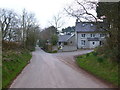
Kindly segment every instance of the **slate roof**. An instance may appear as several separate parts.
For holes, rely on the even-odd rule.
[[[98,24],[94,22],[77,22],[76,25],[75,29],[77,33],[78,32],[91,32],[100,31],[104,31],[108,29],[108,25],[102,22],[98,22],[100,23]]]
[[[60,34],[59,39],[58,41],[61,42],[66,42],[73,36],[75,35],[61,35]]]

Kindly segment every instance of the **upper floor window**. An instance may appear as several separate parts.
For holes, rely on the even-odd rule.
[[[100,34],[100,37],[105,37],[105,34]]]
[[[91,34],[91,37],[95,37],[95,34]]]
[[[81,34],[82,37],[85,37],[85,34]]]

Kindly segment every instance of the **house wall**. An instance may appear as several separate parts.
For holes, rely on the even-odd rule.
[[[67,45],[63,45],[62,51],[73,51],[77,50],[76,44],[75,41],[75,35],[73,36],[68,40]]]
[[[94,48],[100,45],[100,41],[94,41],[88,41],[89,45],[89,48]],[[93,43],[93,42],[94,42],[94,46]]]
[[[73,51],[77,50],[76,44],[75,41],[75,35],[71,37],[67,40],[66,44],[67,42],[67,45],[63,44],[66,42],[61,42],[61,49],[58,51]]]
[[[68,45],[75,46],[75,35],[71,37],[68,41]]]
[[[104,37],[100,37],[100,34],[102,34],[102,33],[76,33],[76,43],[78,48],[94,48],[100,45],[100,41],[89,41],[88,40],[87,38],[95,38],[99,38],[99,40],[104,40],[105,39],[105,35]],[[85,45],[82,45],[82,40],[86,41],[85,42]],[[92,37],[94,36],[91,37],[91,34],[93,34],[96,36]],[[82,37],[82,34],[85,34],[85,37]],[[94,42],[94,46],[93,43],[93,42]]]
[[[77,50],[77,47],[74,45],[65,45],[62,47],[62,51],[73,51]]]

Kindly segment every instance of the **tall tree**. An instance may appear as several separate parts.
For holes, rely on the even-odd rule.
[[[48,39],[52,44],[56,44],[56,43],[58,39],[57,34],[57,29],[53,26],[49,26],[51,27],[45,28],[42,32],[41,30],[40,35],[41,45],[45,45],[45,44],[47,41]]]
[[[38,38],[38,33],[39,35],[40,30],[39,26],[37,22],[34,14],[33,13],[29,13],[25,10],[24,9],[22,15],[16,13],[12,10],[4,9],[0,9],[0,31],[2,31],[2,39],[8,41],[21,42],[19,43],[24,42],[22,43],[25,49],[26,48],[27,48],[35,46],[36,42]]]
[[[119,20],[117,19],[119,19],[118,14],[119,16],[119,3],[117,2],[99,2],[98,4],[97,11],[98,17],[105,16],[106,17],[108,22],[110,23],[110,27],[108,33],[109,31],[109,37],[108,37],[105,49],[110,52],[108,53],[113,55],[109,55],[114,58],[112,59],[117,59],[117,57],[118,57],[120,53],[119,54],[118,47],[120,46],[118,46],[120,42],[119,39],[120,38],[119,35],[120,33],[118,28],[119,24]]]
[[[23,39],[23,45],[24,45],[24,47],[30,46],[30,43],[27,43],[30,42],[30,37],[32,37],[30,36],[32,34],[32,35],[36,36],[37,33],[35,33],[37,29],[38,31],[39,25],[37,23],[35,16],[33,13],[29,13],[24,9],[22,15],[21,16],[22,39]],[[35,44],[36,40],[34,41]],[[31,40],[34,40],[31,38]],[[36,39],[34,38],[34,39]],[[30,34],[30,35],[29,34]],[[29,44],[29,45],[28,44]]]
[[[3,40],[7,40],[11,41],[11,39],[15,37],[15,32],[17,32],[18,28],[17,30],[18,26],[18,19],[17,21],[18,16],[14,11],[5,9],[0,9],[0,28],[2,31],[2,38]]]

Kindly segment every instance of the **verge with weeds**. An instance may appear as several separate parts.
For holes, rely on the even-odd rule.
[[[28,50],[24,50],[18,51],[10,50],[8,51],[4,51],[3,53],[3,57],[2,64],[3,62],[2,67],[2,88],[7,88],[16,77],[28,63],[31,58],[31,55],[29,51]]]
[[[90,72],[95,75],[111,83],[116,86],[118,86],[118,82],[120,86],[120,84],[118,80],[119,79],[118,76],[118,64],[117,62],[113,62],[108,58],[103,55],[99,55],[98,53],[94,51],[94,52],[89,53],[85,55],[79,56],[76,58],[76,61],[79,66],[84,69],[88,71],[89,72]]]

